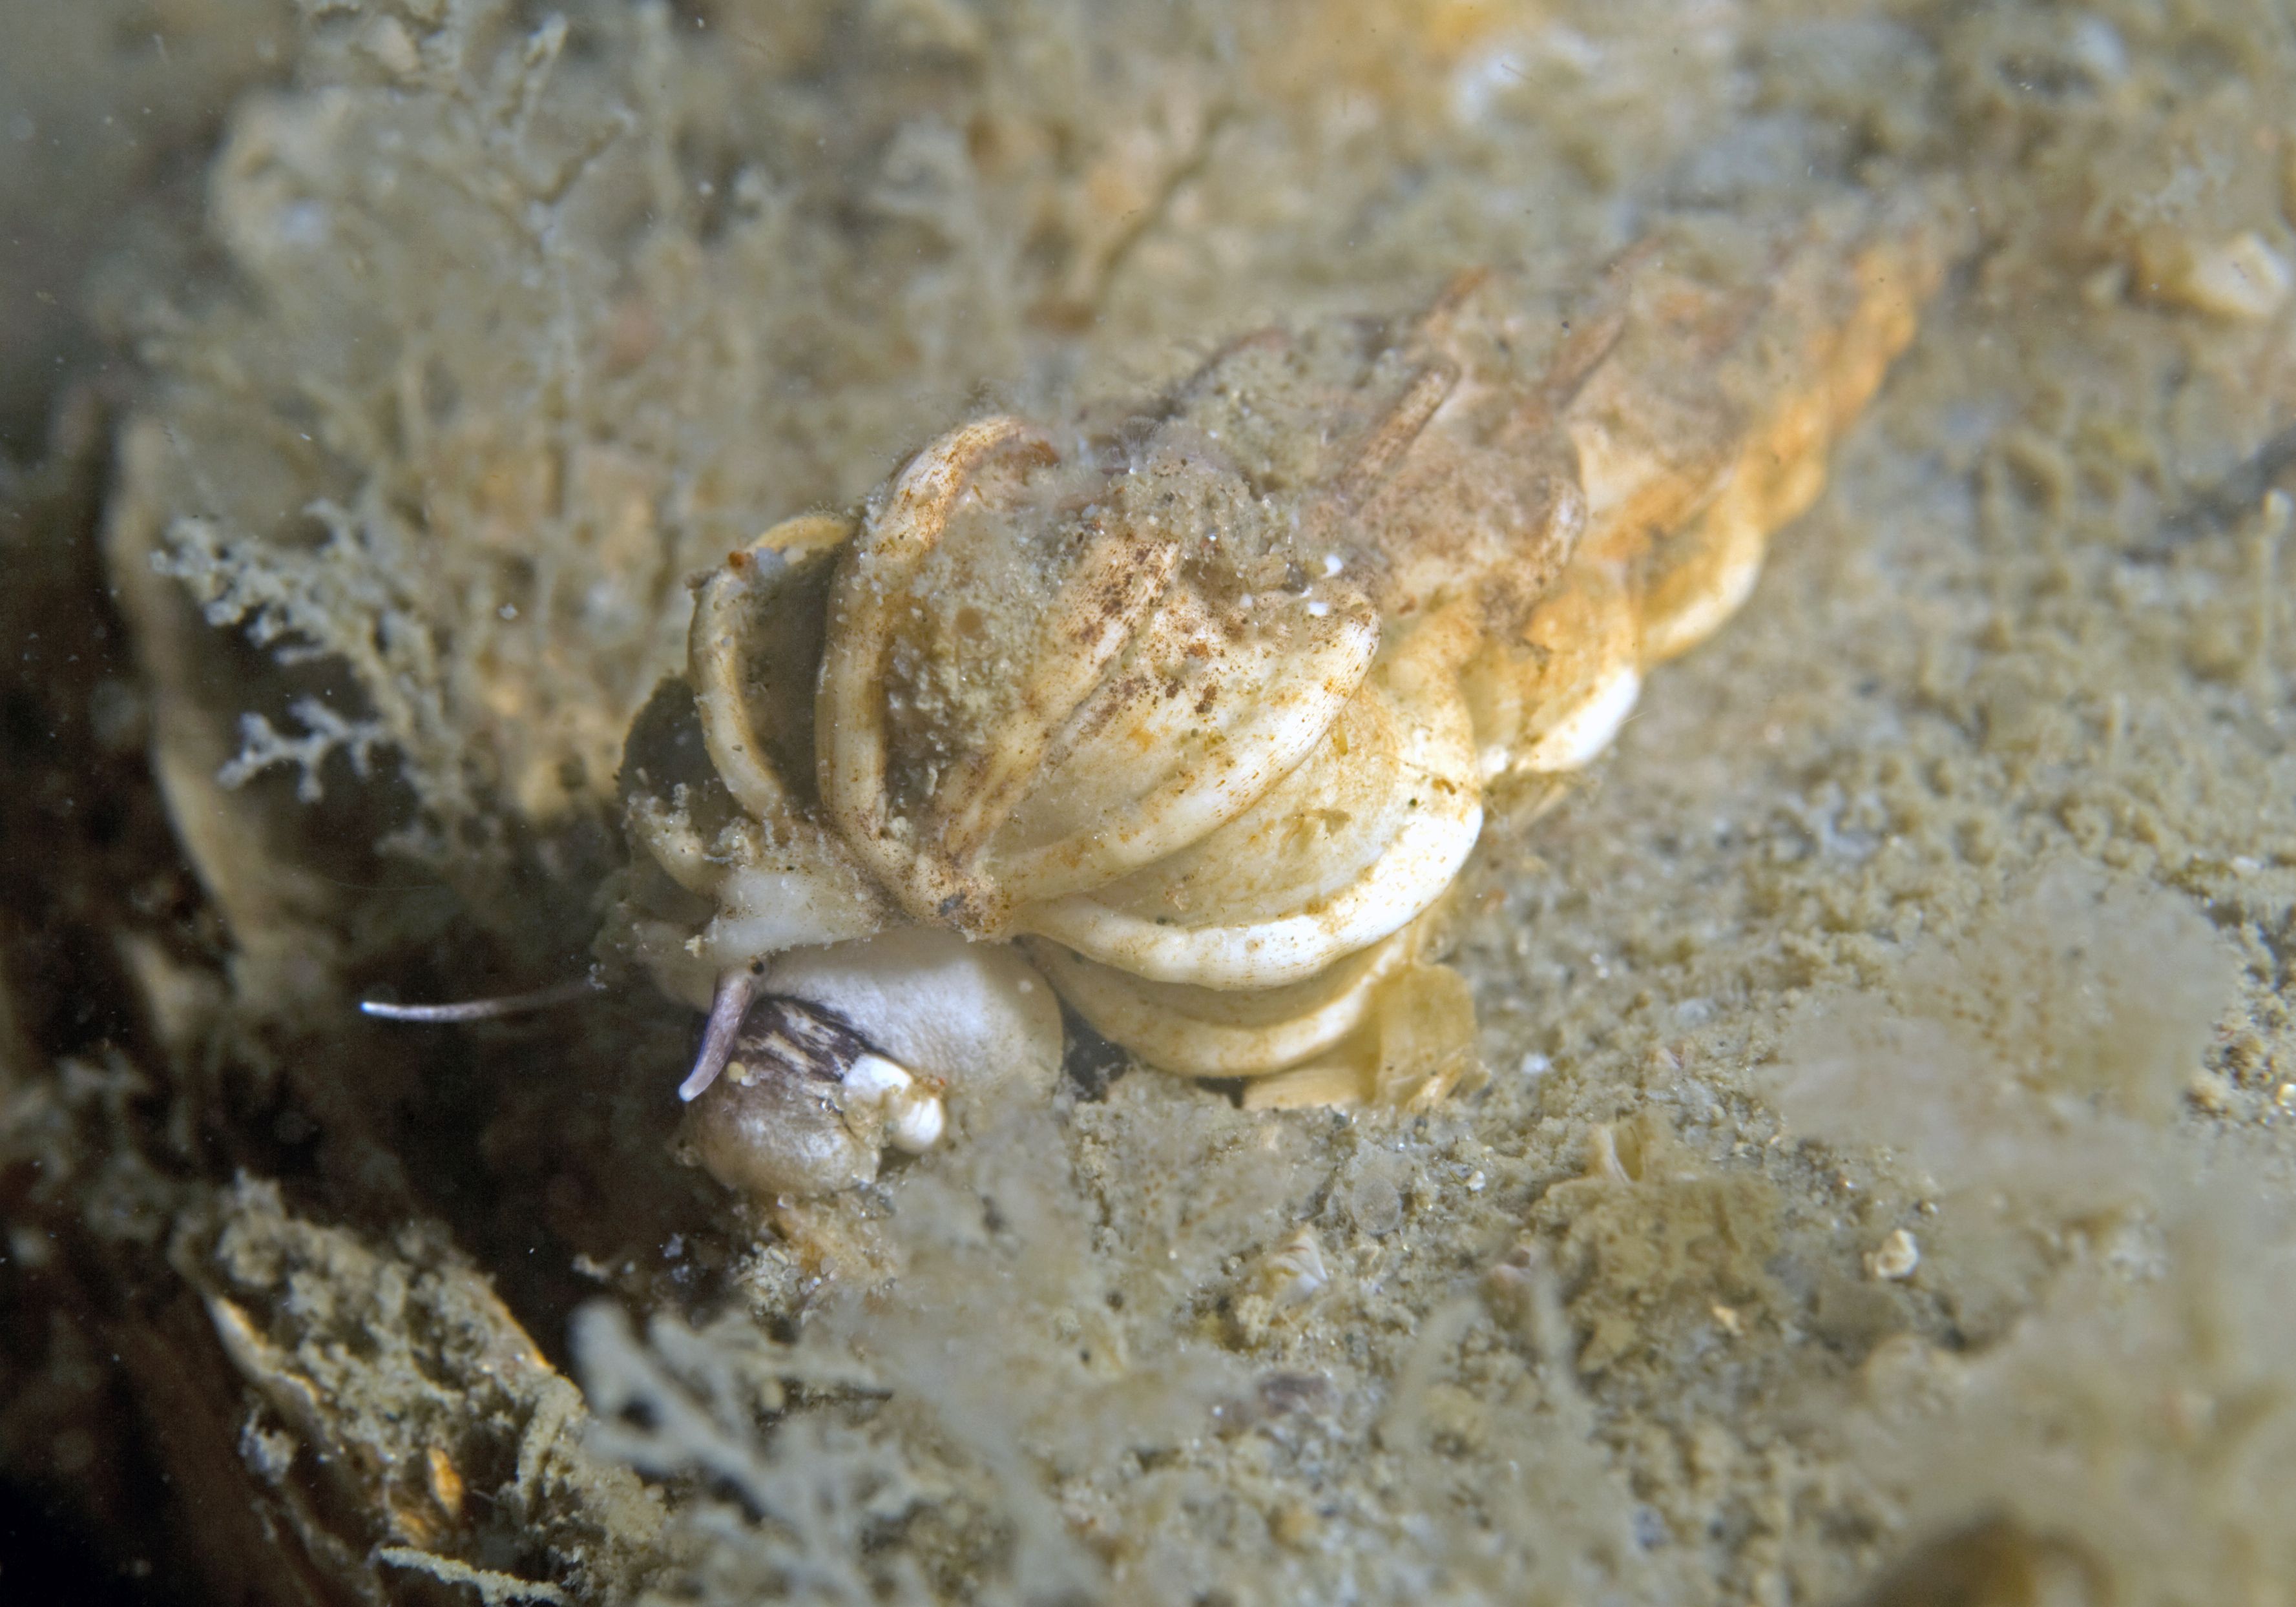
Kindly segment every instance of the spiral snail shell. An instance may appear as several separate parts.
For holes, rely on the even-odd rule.
[[[1769,533],[1816,496],[1826,452],[1908,340],[1945,257],[1935,209],[1854,201],[1770,232],[1742,225],[1666,230],[1628,254],[1581,303],[1558,311],[1496,275],[1467,275],[1414,317],[1326,321],[1233,341],[1176,389],[1116,422],[1062,438],[1002,414],[965,422],[917,452],[852,519],[809,515],[774,528],[700,583],[685,682],[666,685],[630,734],[623,786],[634,861],[609,936],[673,994],[710,1012],[701,1054],[685,1086],[711,1170],[753,1191],[820,1192],[873,1176],[880,1141],[923,1147],[968,1104],[1048,1086],[1058,1071],[1060,1021],[1039,976],[1086,1021],[1152,1065],[1187,1076],[1246,1078],[1247,1103],[1431,1102],[1475,1070],[1472,999],[1463,980],[1428,957],[1431,920],[1475,843],[1494,780],[1581,766],[1616,734],[1650,665],[1702,640],[1745,597]],[[761,1000],[802,999],[815,1037],[760,1022]],[[761,1058],[788,1084],[759,1116]],[[945,1030],[893,1050],[922,1011]]]

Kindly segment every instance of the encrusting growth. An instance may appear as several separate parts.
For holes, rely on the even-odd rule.
[[[636,859],[604,941],[710,1015],[692,1075],[696,1149],[719,1177],[756,1191],[818,1193],[873,1176],[880,1141],[922,1148],[992,1084],[1046,1087],[1058,1063],[1059,1022],[1039,974],[1091,1025],[1152,1064],[1181,1075],[1249,1078],[1247,1103],[1431,1103],[1475,1070],[1472,1000],[1462,979],[1428,958],[1431,921],[1475,842],[1492,783],[1583,766],[1612,740],[1652,665],[1695,645],[1745,599],[1770,534],[1818,495],[1828,447],[1874,390],[1941,275],[1953,230],[1932,198],[1887,204],[1860,196],[1775,228],[1704,216],[1671,222],[1629,251],[1577,303],[1544,301],[1502,274],[1466,275],[1415,317],[1328,321],[1235,340],[1174,390],[1065,446],[1017,417],[974,419],[920,450],[852,520],[809,516],[772,529],[701,585],[685,683],[665,685],[631,733],[623,782]],[[899,1052],[890,995],[930,1017],[943,1041]],[[818,1030],[790,1031],[789,998]]]

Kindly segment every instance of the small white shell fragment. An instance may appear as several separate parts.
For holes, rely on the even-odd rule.
[[[936,1145],[946,1130],[946,1111],[941,1100],[931,1095],[914,1091],[905,1095],[890,1111],[887,1130],[890,1143],[907,1154],[922,1154]]]
[[[1588,1133],[1583,1175],[1584,1179],[1614,1185],[1631,1185],[1637,1179],[1620,1151],[1617,1131],[1611,1123],[1598,1123],[1591,1127]]]
[[[1868,1276],[1877,1281],[1901,1281],[1910,1277],[1919,1266],[1921,1256],[1918,1242],[1911,1232],[1902,1227],[1892,1230],[1864,1259]]]
[[[2235,1086],[2232,1080],[2220,1072],[2203,1068],[2194,1070],[2186,1084],[2186,1095],[2200,1110],[2214,1115],[2223,1115],[2233,1108],[2235,1096]]]
[[[1327,1285],[1330,1276],[1313,1228],[1302,1226],[1275,1245],[1261,1258],[1252,1275],[1252,1289],[1281,1309],[1304,1304]]]
[[[881,1102],[886,1139],[892,1146],[912,1155],[924,1154],[938,1144],[947,1127],[946,1109],[940,1098],[909,1079],[889,1087]]]
[[[367,29],[363,44],[370,54],[390,73],[402,78],[413,78],[422,66],[419,50],[404,24],[395,18],[385,16],[374,20]]]
[[[878,1101],[914,1086],[914,1079],[903,1069],[881,1055],[868,1053],[858,1059],[846,1074],[844,1085],[849,1098]]]
[[[2146,246],[2142,263],[2154,292],[2161,299],[2210,316],[2236,322],[2260,322],[2273,316],[2286,300],[2293,281],[2289,263],[2253,230],[2243,230],[2218,242],[2195,242],[2179,239]]]
[[[848,1111],[873,1106],[882,1118],[887,1140],[906,1153],[921,1154],[933,1147],[945,1129],[945,1111],[939,1098],[920,1086],[906,1070],[878,1054],[869,1054],[856,1061],[843,1080]]]

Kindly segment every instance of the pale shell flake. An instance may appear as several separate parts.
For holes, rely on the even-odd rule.
[[[667,687],[633,732],[624,774],[630,836],[641,850],[610,934],[677,996],[714,1008],[693,1094],[735,1054],[756,1000],[801,995],[841,1021],[904,965],[939,963],[903,933],[985,943],[1025,938],[1029,955],[1079,1016],[1151,1063],[1186,1075],[1252,1078],[1250,1104],[1431,1101],[1474,1071],[1472,997],[1429,954],[1436,911],[1474,845],[1492,781],[1583,766],[1616,735],[1651,665],[1700,641],[1745,599],[1770,533],[1818,495],[1827,448],[1878,385],[1950,253],[1950,213],[1928,195],[1889,205],[1855,197],[1782,226],[1704,218],[1663,228],[1569,305],[1491,275],[1467,275],[1414,318],[1332,321],[1234,341],[1179,387],[1063,455],[1037,428],[1004,415],[968,422],[921,450],[853,520],[809,516],[775,528],[701,586],[686,691]],[[849,1056],[838,1095],[844,1132],[920,1148],[938,1134],[920,1106],[879,1119],[895,1079]],[[997,1078],[973,1048],[933,1072],[955,1109]],[[913,1079],[921,1062],[857,1026],[866,1052]],[[1011,1000],[1026,968],[1008,949],[1007,966],[975,1001]],[[874,1172],[874,1158],[816,1168],[817,1187]],[[759,1171],[721,1155],[720,1176]]]

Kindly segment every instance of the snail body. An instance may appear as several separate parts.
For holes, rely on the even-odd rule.
[[[1086,1021],[1149,1063],[1187,1076],[1246,1078],[1247,1103],[1431,1102],[1476,1069],[1467,986],[1429,957],[1435,920],[1481,828],[1485,790],[1505,777],[1583,766],[1616,734],[1651,665],[1694,645],[1744,599],[1769,533],[1816,497],[1827,451],[1907,341],[1945,255],[1935,211],[1856,201],[1776,230],[1676,231],[1635,250],[1576,307],[1545,307],[1496,275],[1467,275],[1412,318],[1331,321],[1233,341],[1171,392],[1067,444],[1008,414],[969,421],[916,453],[852,519],[813,516],[779,525],[700,583],[685,682],[667,684],[631,732],[622,785],[633,861],[609,940],[710,1019],[687,1084],[698,1151],[715,1174],[754,1192],[824,1192],[873,1176],[877,1144],[929,1145],[947,1110],[1050,1086],[1059,1063],[1059,1019],[1039,976]],[[936,1012],[946,1043],[895,1045],[914,1010]]]

